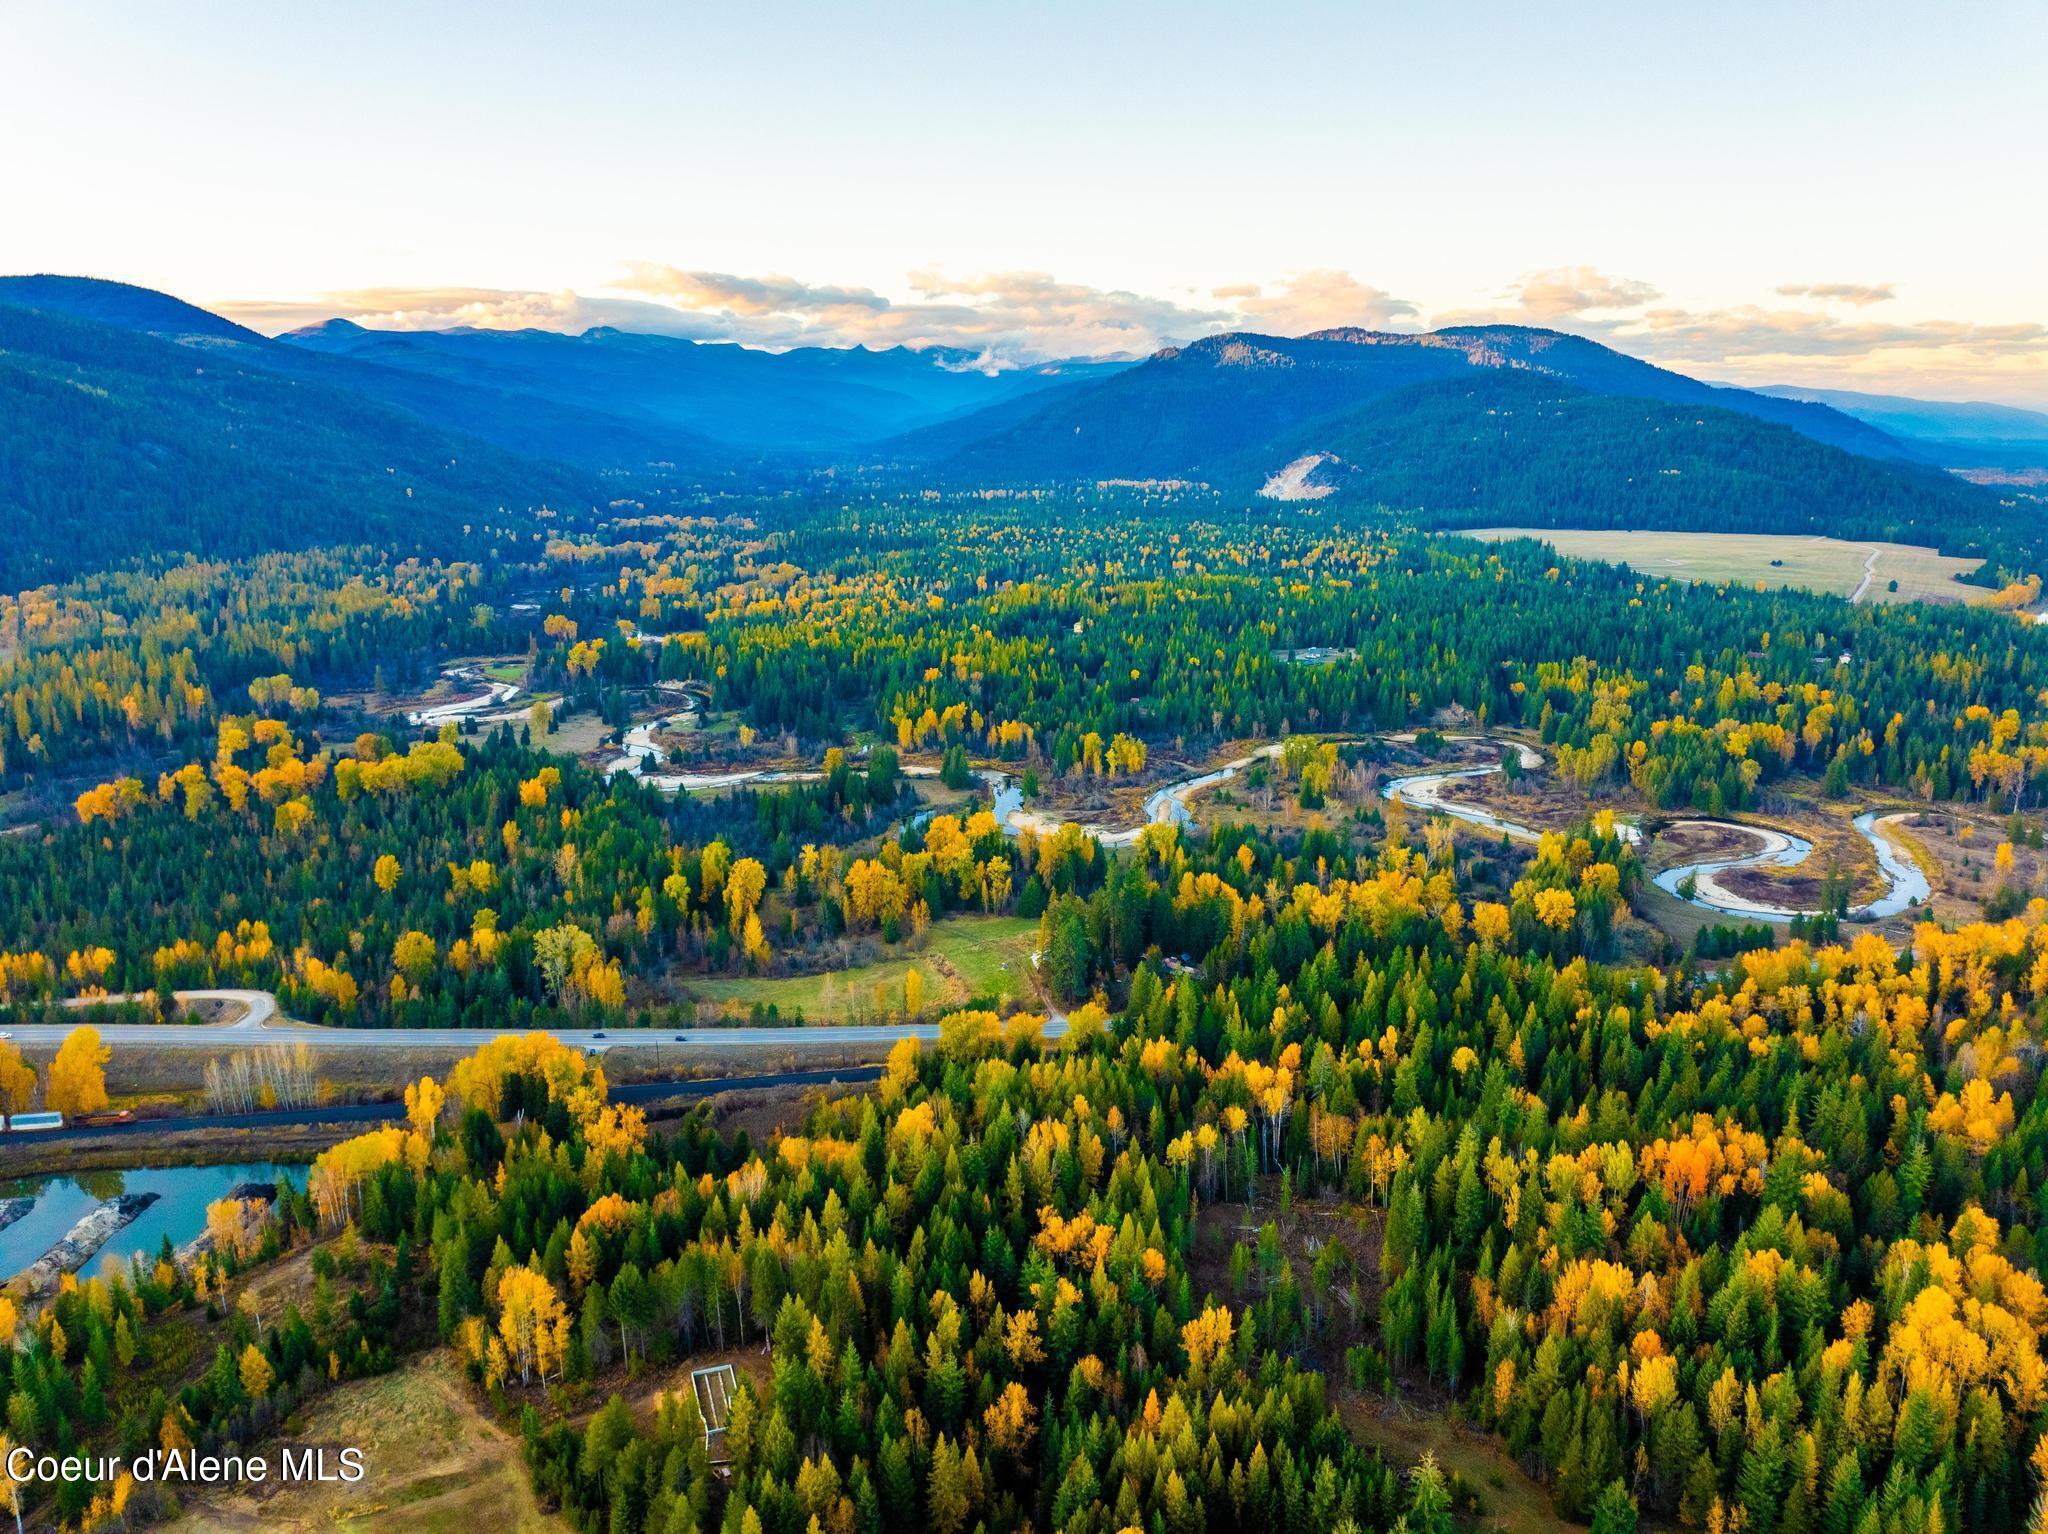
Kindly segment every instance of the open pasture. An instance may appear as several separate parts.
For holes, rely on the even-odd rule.
[[[1921,601],[1967,603],[1989,595],[1983,588],[1962,584],[1956,578],[1974,571],[1983,561],[1942,555],[1929,547],[1806,536],[1597,529],[1507,528],[1476,529],[1465,535],[1488,542],[1526,537],[1549,543],[1566,556],[1627,565],[1652,577],[1690,581],[1764,583],[1878,602]]]

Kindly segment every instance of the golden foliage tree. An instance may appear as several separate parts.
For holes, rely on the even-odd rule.
[[[51,1108],[71,1118],[103,1111],[109,1104],[103,1067],[111,1057],[111,1050],[103,1045],[96,1029],[87,1024],[75,1030],[67,1037],[50,1066],[47,1096]]]

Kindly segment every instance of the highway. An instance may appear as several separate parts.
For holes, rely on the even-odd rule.
[[[97,1024],[102,1042],[113,1049],[193,1049],[229,1053],[258,1046],[291,1047],[302,1044],[317,1050],[374,1050],[441,1049],[469,1052],[505,1035],[506,1029],[353,1029],[268,1021],[278,1014],[274,996],[262,991],[196,991],[178,993],[179,1001],[234,1001],[248,1008],[248,1015],[233,1024]],[[599,1055],[614,1050],[663,1049],[685,1053],[745,1048],[798,1049],[891,1045],[907,1037],[934,1043],[940,1035],[936,1024],[839,1025],[790,1027],[702,1027],[666,1030],[621,1027],[607,1030],[543,1029],[565,1043]],[[15,1045],[56,1047],[73,1031],[67,1025],[33,1024],[5,1031]],[[1058,1037],[1066,1031],[1066,1017],[1054,1011],[1046,1020],[1045,1037]],[[93,998],[66,1004],[89,1007]]]

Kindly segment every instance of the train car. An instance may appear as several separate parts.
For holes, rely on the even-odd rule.
[[[15,1114],[4,1126],[4,1133],[29,1133],[64,1128],[64,1115],[57,1111]]]

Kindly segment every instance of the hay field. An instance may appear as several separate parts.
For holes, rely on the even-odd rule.
[[[1479,529],[1463,534],[1486,542],[1526,537],[1550,543],[1566,556],[1627,565],[1650,576],[1676,580],[1784,585],[1866,601],[1972,602],[1990,595],[1984,588],[1960,584],[1954,577],[1974,571],[1983,561],[1941,555],[1929,547],[1806,536],[1658,531],[1510,528]]]

